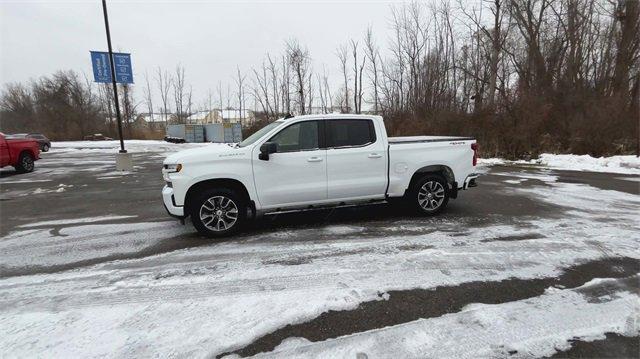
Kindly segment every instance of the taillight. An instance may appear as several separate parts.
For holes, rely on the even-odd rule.
[[[477,143],[472,143],[471,145],[471,149],[474,151],[472,163],[473,166],[476,166],[477,164],[478,155],[479,147]]]

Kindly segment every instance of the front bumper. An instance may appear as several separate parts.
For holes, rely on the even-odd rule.
[[[174,217],[181,218],[181,219],[185,217],[184,210],[184,206],[176,206],[173,196],[173,188],[169,187],[165,185],[162,191],[162,195],[165,208],[170,215]]]

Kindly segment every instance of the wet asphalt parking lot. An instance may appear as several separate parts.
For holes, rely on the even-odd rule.
[[[0,301],[0,325],[7,334],[0,341],[6,356],[104,355],[265,356],[343,356],[386,357],[389,350],[369,343],[376,338],[412,337],[401,329],[418,325],[439,340],[416,335],[417,348],[407,344],[394,349],[397,355],[521,357],[638,357],[639,236],[640,183],[634,175],[550,170],[538,167],[486,166],[478,187],[460,193],[443,214],[431,218],[415,217],[396,205],[376,205],[264,217],[238,236],[216,241],[200,237],[189,223],[185,226],[167,216],[160,198],[162,158],[180,146],[168,145],[157,149],[147,146],[134,153],[135,172],[115,173],[113,152],[90,148],[54,149],[36,163],[36,172],[23,175],[6,168],[0,172]],[[596,322],[600,312],[615,311],[621,317],[603,325],[572,317],[570,308],[555,303],[553,295],[579,297],[570,306],[583,306]],[[460,323],[478,303],[510,314],[496,323],[447,324],[446,320]],[[461,341],[483,338],[484,331],[496,333],[486,348],[446,343],[444,333]],[[543,325],[522,314],[534,307],[559,321]],[[77,344],[41,339],[41,335],[60,331],[79,339]],[[115,338],[127,337],[90,348],[82,342],[98,337]],[[172,327],[171,333],[141,327],[141,322]],[[110,320],[97,320],[91,312],[99,307]],[[210,317],[205,325],[199,323],[205,310]],[[136,317],[135,311],[145,311],[144,320]],[[189,308],[183,316],[174,308]],[[97,329],[93,335],[86,334],[87,327]],[[193,335],[193,325],[202,329]]]

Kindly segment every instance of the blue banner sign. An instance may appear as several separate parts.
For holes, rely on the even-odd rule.
[[[110,65],[108,52],[91,51],[91,58],[95,82],[108,83],[112,82]],[[132,71],[131,58],[129,53],[113,53],[116,77],[115,77],[117,83],[122,83],[133,84],[133,76]]]

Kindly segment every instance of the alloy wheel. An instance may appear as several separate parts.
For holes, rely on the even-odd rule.
[[[23,169],[28,172],[32,171],[34,167],[34,163],[33,159],[29,156],[23,156],[21,164]]]
[[[434,181],[425,182],[418,192],[418,201],[421,208],[428,212],[432,212],[436,210],[441,206],[444,201],[445,197],[445,191],[443,186],[440,182]]]
[[[212,231],[218,232],[227,230],[234,226],[238,218],[238,208],[235,202],[229,198],[224,196],[213,196],[204,202],[201,207],[199,212],[199,216],[202,223],[206,228]]]

